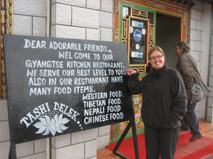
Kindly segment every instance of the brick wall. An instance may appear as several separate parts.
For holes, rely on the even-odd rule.
[[[195,6],[191,9],[191,14],[190,39],[191,53],[192,55],[195,59],[197,63],[203,79],[206,84],[211,87],[213,86],[212,80],[213,80],[212,76],[209,70],[210,61],[209,59],[211,52],[210,54],[210,49],[211,47],[209,41],[210,41],[209,34],[211,33],[210,29],[212,24],[210,23],[211,19],[211,4],[207,3],[208,2],[196,0],[195,2]],[[199,119],[204,120],[206,120],[210,122],[212,121],[212,99],[213,95],[211,94],[210,96],[198,103],[198,105],[196,108],[196,110],[198,114]]]
[[[210,57],[209,59],[210,65],[208,81],[209,81],[209,86],[211,89],[212,91],[213,89],[213,11],[211,14],[211,28],[210,43]],[[213,92],[211,92],[207,100],[207,121],[212,122],[213,120]]]
[[[7,159],[7,158],[9,151],[10,142],[9,141],[9,130],[8,117],[7,108],[7,104],[6,100],[0,100],[0,156],[4,158],[2,159]]]
[[[200,56],[202,52],[202,41],[203,23],[203,11],[204,7],[202,2],[196,1],[195,6],[194,5],[192,9],[191,7],[191,12],[190,29],[190,40],[191,54],[194,58],[197,64],[200,71],[201,71],[201,56]],[[196,111],[198,115],[200,110],[198,106],[197,105],[196,110]],[[200,117],[199,114],[198,117]],[[199,103],[198,104],[199,106]]]
[[[108,41],[112,41],[112,0],[82,0],[74,1],[53,0],[52,3],[51,31],[51,36],[59,38],[69,38],[89,40]],[[79,158],[83,158],[90,159],[96,158],[97,153],[97,149],[103,148],[109,143],[110,133],[110,126],[106,126],[94,129],[70,134],[53,138],[52,151],[52,156],[57,159],[64,158],[72,158],[74,159]]]
[[[190,29],[190,41],[191,53],[192,55],[195,59],[198,65],[199,69],[201,69],[201,60],[200,55],[202,52],[202,41],[203,23],[203,3],[197,1],[195,4],[195,5],[191,10],[191,19],[190,24],[191,22]]]

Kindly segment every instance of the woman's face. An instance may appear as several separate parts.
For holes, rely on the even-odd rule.
[[[176,52],[177,56],[180,56],[182,53],[183,51],[183,47],[181,50],[178,45],[177,47],[176,45]]]
[[[161,52],[157,50],[156,50],[150,54],[150,62],[152,66],[156,69],[159,69],[163,67],[165,62],[165,56],[163,56]]]

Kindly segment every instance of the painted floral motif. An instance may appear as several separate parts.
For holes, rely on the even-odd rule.
[[[62,113],[59,117],[58,114],[57,114],[53,117],[55,118],[51,118],[48,116],[46,116],[39,118],[40,122],[35,123],[34,126],[39,129],[36,133],[37,134],[48,135],[50,132],[54,137],[56,133],[61,133],[67,129],[69,128],[64,125],[70,121],[70,120],[66,119],[68,118],[63,118],[63,114]]]

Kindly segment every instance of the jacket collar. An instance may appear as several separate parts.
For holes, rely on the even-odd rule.
[[[162,76],[167,72],[168,68],[167,64],[163,64],[165,65],[161,68],[159,69],[153,69],[154,71],[153,70],[153,75],[156,76],[161,77]]]

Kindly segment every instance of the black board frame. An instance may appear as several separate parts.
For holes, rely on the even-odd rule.
[[[130,120],[129,127],[133,126],[133,137],[135,138],[136,131],[135,127],[135,123],[133,123],[134,117],[134,108],[133,110],[132,102],[129,101],[130,97],[128,95],[128,101],[126,105],[126,107],[129,107],[128,117],[122,120],[114,121],[108,124],[97,126],[85,129],[85,130],[95,128],[102,126],[109,125],[111,124],[120,122]],[[11,35],[3,35],[4,41],[4,49],[10,47],[11,47],[10,45],[13,47],[17,47],[14,49],[19,49],[19,48],[17,46],[19,45],[15,43],[9,45],[8,38],[12,41],[14,37],[16,40],[20,37],[21,39],[26,38],[39,40],[44,39],[46,40],[50,38],[42,37],[31,37],[27,36]],[[34,138],[29,140],[28,138],[26,141],[22,141],[22,140],[17,142],[17,140],[14,140],[14,135],[11,135],[12,133],[10,130],[10,145],[9,158],[16,159],[16,144],[19,143],[30,141],[37,140],[37,137],[36,139]],[[5,50],[6,54],[5,63],[6,61],[6,75],[8,78],[7,73],[7,63],[13,62],[11,60],[8,62],[7,59],[7,52],[10,52],[7,50]],[[55,38],[51,38],[52,39],[57,41],[58,39],[63,41],[65,39]],[[83,42],[87,41],[88,43],[88,40],[82,40],[77,39],[78,43],[79,42],[83,41]],[[10,105],[8,104],[8,112],[10,111],[11,107],[9,107]],[[89,41],[92,43],[96,43],[98,41]],[[51,141],[51,137],[53,136],[48,136],[43,138],[47,138],[49,137]],[[9,117],[9,125],[11,125],[10,118],[10,116]],[[125,50],[123,50],[121,51],[127,52],[126,48],[125,46]],[[7,98],[8,102],[9,104],[10,103],[9,99]],[[138,149],[136,145],[135,143],[135,148]],[[69,39],[75,41],[76,39]],[[99,42],[100,45],[103,42]],[[126,64],[127,64],[128,67],[128,61]],[[7,86],[7,90],[8,92],[8,88]],[[124,132],[124,136],[126,135]],[[112,43],[114,43],[115,42],[110,42]],[[105,42],[108,43],[110,43],[109,42]],[[13,51],[16,52],[16,51],[17,50]],[[42,139],[40,138],[38,138],[38,139]],[[71,133],[73,132],[68,132]],[[16,55],[15,57],[17,57]],[[16,60],[15,62],[17,62]],[[7,83],[9,83],[8,81]],[[14,128],[13,130],[15,130]],[[75,130],[74,132],[76,132]],[[137,149],[136,151],[138,151]],[[125,59],[125,56],[124,57]],[[127,57],[126,58],[127,60]],[[125,100],[126,102],[126,99]],[[10,112],[9,114],[10,115]]]

